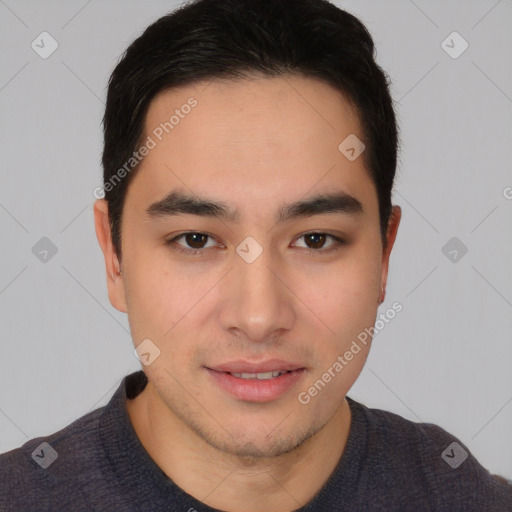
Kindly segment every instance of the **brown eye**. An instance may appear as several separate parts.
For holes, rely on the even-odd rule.
[[[321,249],[324,244],[326,240],[326,235],[321,233],[310,233],[312,234],[304,235],[304,236],[306,243],[312,245],[307,245],[310,247],[316,249]]]
[[[296,240],[304,239],[305,247],[310,253],[315,254],[321,254],[336,250],[338,248],[346,243],[344,240],[334,235],[329,234],[320,232],[311,232],[301,236]],[[332,243],[328,247],[324,248],[325,244],[328,239],[332,239]]]
[[[207,249],[213,246],[205,246],[205,244],[210,238],[213,242],[213,237],[205,233],[195,232],[185,232],[169,240],[165,240],[165,244],[178,251],[186,254],[195,255],[202,253],[206,249]],[[184,245],[181,243],[177,243],[183,241]]]
[[[208,235],[201,233],[188,233],[183,235],[185,241],[191,248],[195,249],[199,249],[203,248],[203,244],[207,241]]]

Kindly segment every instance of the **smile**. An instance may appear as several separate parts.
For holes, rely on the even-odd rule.
[[[205,368],[213,385],[222,392],[235,399],[248,402],[270,402],[279,399],[299,386],[306,372],[306,368],[299,368],[292,370],[274,370],[262,372],[237,372],[221,371]]]

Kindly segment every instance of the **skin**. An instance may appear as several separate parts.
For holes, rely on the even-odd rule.
[[[356,112],[337,90],[315,79],[292,76],[271,79],[253,76],[249,79],[219,80],[162,92],[152,101],[146,117],[144,138],[193,95],[199,104],[145,157],[128,189],[122,220],[122,263],[113,251],[106,201],[97,200],[94,209],[97,236],[105,258],[109,298],[114,308],[127,313],[135,346],[148,337],[160,349],[160,356],[143,368],[150,381],[144,391],[126,406],[138,438],[158,466],[186,492],[213,507],[228,511],[291,511],[310,501],[327,481],[343,453],[350,427],[350,411],[345,396],[363,369],[370,343],[305,406],[298,399],[349,347],[358,334],[375,323],[380,298],[386,286],[389,259],[401,217],[400,206],[394,206],[387,233],[387,245],[384,250],[380,234],[377,192],[361,157],[349,162],[337,147],[351,133],[364,138]],[[239,359],[259,362],[274,358],[300,362],[307,369],[296,386],[274,401],[259,403],[236,399],[217,386],[204,368]],[[238,223],[190,214],[151,219],[145,209],[175,189],[231,204],[241,212]],[[364,206],[364,215],[324,214],[275,223],[275,215],[281,204],[340,189],[356,197]],[[200,255],[184,255],[163,242],[184,232],[208,233]],[[335,247],[336,243],[328,237],[316,245],[302,235],[315,230],[345,238],[347,243],[328,253],[314,254],[307,249]],[[236,253],[237,246],[250,235],[264,250],[250,265]],[[183,237],[173,246],[195,248],[202,246]]]

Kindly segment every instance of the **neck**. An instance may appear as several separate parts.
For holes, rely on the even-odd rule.
[[[163,404],[149,381],[144,391],[134,399],[127,402],[128,413],[137,436],[150,456],[166,475],[179,487],[193,497],[211,507],[230,512],[255,512],[263,510],[270,512],[293,511],[309,502],[320,490],[333,472],[344,450],[350,427],[350,409],[346,400],[322,429],[294,450],[278,457],[264,458],[241,458],[218,450],[210,445],[201,437],[191,430]]]

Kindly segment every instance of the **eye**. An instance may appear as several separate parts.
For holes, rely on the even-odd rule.
[[[346,243],[343,239],[331,234],[319,232],[312,232],[300,236],[297,240],[304,239],[306,244],[306,248],[308,252],[317,254],[329,252],[338,249],[342,245]],[[329,238],[333,241],[329,247],[323,248],[325,241]]]
[[[205,245],[206,241],[214,238],[206,233],[196,232],[185,232],[165,241],[165,245],[169,246],[173,249],[184,254],[197,255],[203,252],[212,246]],[[300,236],[297,240],[305,238],[307,252],[314,254],[321,254],[336,250],[347,242],[335,235],[319,232],[310,232]],[[332,239],[331,245],[327,248],[323,248],[327,239]],[[182,245],[177,242],[182,239],[187,246]]]
[[[200,253],[204,249],[209,247],[204,245],[206,240],[213,237],[205,233],[195,232],[187,232],[179,235],[169,240],[165,240],[165,245],[169,245],[175,250],[182,253],[194,255]],[[184,246],[177,243],[177,241],[183,238],[185,243],[191,248],[184,247]]]

